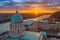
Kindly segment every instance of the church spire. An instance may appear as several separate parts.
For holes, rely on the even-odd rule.
[[[18,13],[18,7],[16,7],[16,13]]]

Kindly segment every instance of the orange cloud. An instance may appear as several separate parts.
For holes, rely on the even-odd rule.
[[[38,15],[38,14],[47,13],[52,13],[58,11],[57,9],[48,9],[41,7],[29,7],[31,8],[27,8],[23,9],[25,8],[21,9],[23,8],[19,9],[21,8],[18,9],[19,13],[32,13]],[[0,13],[15,13],[16,11],[16,9],[14,8],[12,9],[4,9],[0,10]]]

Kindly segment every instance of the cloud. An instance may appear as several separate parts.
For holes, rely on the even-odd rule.
[[[24,2],[24,0],[12,0],[12,1],[17,3]]]
[[[0,0],[0,6],[4,6],[4,5],[12,3],[11,4],[15,3],[13,4],[16,5],[14,4],[18,5],[19,3],[27,2],[31,2],[31,0],[4,0]],[[45,2],[49,2],[54,5],[60,5],[60,0],[32,0],[32,1],[36,2],[40,2],[44,3]],[[18,4],[16,4],[17,2]]]
[[[0,1],[0,6],[3,6],[5,3],[2,1]]]
[[[0,0],[1,1],[6,1],[4,0]]]
[[[10,3],[10,1],[2,1],[0,0],[0,6],[4,6],[6,4]]]

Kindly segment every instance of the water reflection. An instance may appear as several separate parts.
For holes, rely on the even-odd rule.
[[[10,22],[6,23],[4,23],[0,24],[0,33],[4,32],[8,30],[9,30],[9,24]]]

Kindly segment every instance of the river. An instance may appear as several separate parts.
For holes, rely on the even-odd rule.
[[[0,33],[4,32],[8,30],[9,30],[9,22],[5,23],[0,24]]]
[[[8,23],[4,23],[0,24],[0,33],[7,31],[8,31],[10,26],[9,25],[10,22],[6,22]],[[35,20],[33,21],[42,20],[46,18],[48,18],[52,15],[45,15],[41,16],[37,18],[29,19],[30,20]],[[28,20],[28,19],[27,18],[27,20]]]

